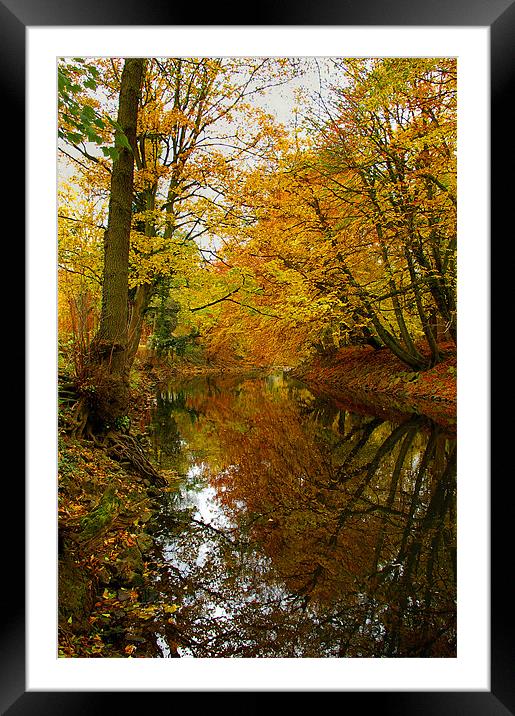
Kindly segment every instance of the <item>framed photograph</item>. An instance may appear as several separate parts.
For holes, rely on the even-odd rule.
[[[350,8],[326,1],[314,7],[280,5],[280,8],[256,7],[256,17],[235,23],[211,10],[202,11],[203,24],[191,25],[186,10],[164,9],[158,2],[141,7],[95,2],[88,5],[52,2],[37,5],[23,0],[2,0],[0,5],[4,91],[9,109],[4,118],[4,138],[13,138],[13,114],[20,126],[26,125],[26,193],[24,206],[20,181],[12,199],[20,202],[19,209],[6,208],[8,216],[15,216],[12,230],[19,236],[22,214],[26,216],[26,483],[12,486],[12,499],[25,504],[25,551],[20,537],[8,551],[9,581],[14,583],[17,597],[8,605],[2,639],[2,714],[91,713],[95,709],[111,709],[118,692],[130,692],[130,697],[148,698],[149,692],[170,698],[189,693],[210,699],[230,692],[245,698],[251,693],[257,707],[270,692],[338,692],[345,705],[364,701],[386,710],[387,714],[515,714],[512,630],[505,624],[510,575],[506,576],[505,540],[501,535],[501,525],[507,524],[507,505],[490,479],[490,242],[509,206],[510,185],[500,167],[510,165],[511,147],[506,145],[507,94],[513,85],[513,37],[515,36],[515,9],[509,0],[499,0],[487,7],[463,7],[458,1],[435,9],[421,2],[384,4],[378,0]],[[420,505],[400,489],[375,487],[384,491],[387,507],[372,507],[367,496],[369,483],[357,476],[352,500],[360,499],[357,512],[352,514],[359,535],[358,519],[364,521],[369,512],[378,516],[373,528],[381,534],[373,543],[371,538],[368,552],[376,550],[376,573],[366,575],[376,595],[383,597],[395,568],[401,577],[407,563],[381,557],[384,543],[390,541],[401,556],[403,550],[413,561],[421,560],[425,577],[418,587],[421,601],[395,589],[407,612],[424,620],[424,628],[414,636],[405,625],[395,630],[395,640],[384,637],[384,629],[366,616],[365,598],[348,588],[353,595],[352,608],[360,617],[344,639],[335,638],[333,625],[341,625],[335,611],[325,620],[330,625],[321,627],[318,615],[305,627],[311,592],[293,580],[295,596],[289,603],[303,617],[289,622],[283,609],[273,637],[275,645],[267,650],[238,649],[229,641],[223,641],[214,623],[227,617],[226,607],[209,605],[214,615],[209,624],[191,606],[188,624],[202,623],[208,635],[200,648],[189,650],[171,632],[161,634],[159,659],[138,652],[142,640],[138,631],[120,653],[108,649],[105,652],[100,637],[78,648],[73,640],[58,643],[58,550],[62,546],[57,532],[58,376],[63,370],[57,359],[58,307],[57,302],[58,236],[65,235],[73,253],[74,228],[62,234],[60,219],[70,225],[75,219],[72,194],[58,200],[63,170],[57,159],[59,140],[82,146],[89,155],[84,138],[101,148],[92,160],[102,168],[103,159],[112,163],[111,181],[117,165],[130,153],[144,182],[143,154],[137,153],[122,111],[122,90],[120,90],[118,119],[107,122],[96,111],[95,101],[80,106],[74,101],[74,87],[81,83],[95,93],[98,71],[94,62],[82,64],[80,58],[105,58],[119,87],[124,58],[186,58],[195,73],[203,72],[201,95],[209,81],[210,63],[216,58],[280,58],[275,74],[266,75],[269,86],[283,81],[277,79],[282,71],[296,80],[297,60],[306,61],[305,72],[292,93],[270,95],[273,111],[281,118],[287,110],[290,118],[310,82],[320,90],[317,132],[325,138],[336,130],[331,124],[335,104],[331,104],[320,89],[324,72],[346,72],[350,87],[355,82],[355,97],[370,109],[368,94],[359,94],[365,76],[367,82],[377,82],[376,91],[403,93],[408,85],[413,90],[416,106],[425,108],[412,110],[416,120],[408,128],[402,111],[392,120],[395,132],[402,129],[402,142],[411,142],[417,158],[412,182],[422,181],[427,204],[427,236],[436,230],[434,216],[442,214],[438,191],[457,211],[457,329],[450,310],[447,323],[433,323],[428,311],[432,289],[431,279],[421,278],[422,269],[412,266],[408,257],[402,278],[390,273],[390,282],[380,284],[374,271],[356,283],[353,263],[342,263],[347,287],[371,310],[367,321],[355,318],[351,328],[331,330],[331,340],[341,346],[359,331],[361,343],[379,338],[390,347],[389,314],[386,322],[375,321],[376,314],[370,306],[371,286],[377,280],[373,300],[388,286],[387,301],[403,335],[402,306],[395,300],[409,277],[414,307],[405,306],[406,315],[418,312],[425,337],[456,332],[459,345],[457,353],[457,420],[453,421],[457,447],[457,488],[452,499],[448,488],[422,490],[422,468],[430,451],[448,478],[453,454],[450,443],[430,436],[426,452],[421,447],[415,456],[410,441],[419,446],[414,436],[414,423],[387,433],[383,423],[383,446],[393,441],[404,456],[411,455],[410,478],[420,494]],[[284,200],[277,230],[265,220],[266,232],[252,237],[264,257],[269,233],[295,225],[297,204],[286,203],[283,196],[307,196],[291,184],[291,173],[281,189],[276,169],[269,173],[274,181],[266,185],[262,176],[252,175],[244,187],[241,173],[228,178],[228,170],[220,169],[220,155],[208,151],[196,164],[194,177],[210,177],[212,193],[201,195],[203,217],[208,217],[205,232],[214,231],[208,227],[225,220],[225,235],[233,239],[234,227],[230,225],[229,212],[237,213],[230,201],[262,191],[261,197],[272,194],[276,205]],[[232,265],[226,278],[227,257],[243,254],[245,243],[233,244],[233,252],[216,256],[218,274],[210,293],[190,292],[188,309],[201,318],[206,307],[218,306],[224,299],[247,309],[247,333],[258,329],[252,319],[273,311],[278,304],[262,302],[262,287],[252,274],[255,257],[250,249],[237,272]],[[424,168],[427,150],[414,128],[423,126],[427,105],[416,63],[436,61],[429,71],[430,81],[443,76],[442,88],[453,73],[457,77],[457,150],[452,157],[446,131],[430,112],[436,128],[431,136],[445,150],[435,152],[434,166],[446,177],[445,160],[457,165],[457,189],[450,179],[443,181]],[[181,333],[170,330],[171,312],[180,310],[157,290],[146,307],[148,345],[159,351],[161,345],[183,357],[188,339],[194,345],[199,323],[187,323]],[[374,267],[398,257],[391,248],[399,226],[409,226],[401,198],[403,181],[397,180],[394,189],[384,189],[394,207],[364,251],[378,250]],[[261,539],[274,549],[278,539],[293,541],[301,530],[303,535],[322,530],[316,519],[302,515],[304,522],[282,523],[276,533],[277,512],[248,511],[254,521],[262,519]],[[122,586],[111,590],[108,580],[93,620],[109,617],[101,611],[111,599],[115,610],[124,610],[124,599],[136,606],[139,620],[148,619],[153,603],[138,601],[138,582],[116,574]],[[340,510],[335,535],[324,534],[324,543],[341,548],[340,565],[326,568],[331,578],[341,569],[354,585],[363,580],[346,561],[344,546],[337,541],[349,507],[332,503],[333,482],[324,487],[323,510]],[[266,447],[266,431],[280,426],[291,437],[295,429],[282,416],[275,399],[269,405],[269,425],[264,425],[263,408],[260,421],[252,419],[256,450],[261,445],[263,463],[272,475],[271,463],[278,456]],[[316,320],[326,326],[327,303],[312,305],[304,283],[281,306],[293,307],[291,324]],[[327,195],[326,214],[322,215],[319,199],[305,202],[323,227],[334,220],[326,239],[335,248],[336,225],[327,196],[336,197],[347,176],[341,168],[331,174],[331,191]],[[397,538],[392,525],[406,507],[411,520],[427,526],[427,555],[416,541],[407,549],[407,533]],[[162,228],[149,229],[149,217],[155,222],[154,204],[128,210],[136,213],[141,223],[132,226],[135,238],[169,239],[166,220]],[[198,416],[207,409],[187,393],[172,393],[186,417],[184,424],[172,423],[187,430],[186,424],[194,426],[190,441],[203,428]],[[267,124],[268,116],[249,100],[247,114],[260,127],[260,136],[276,149],[285,138]],[[339,440],[349,433],[360,436],[368,424],[348,416],[343,407],[326,418],[327,426],[351,421],[336,433]],[[261,70],[261,62],[250,69],[239,65],[226,84],[236,96],[241,81],[241,95]],[[408,335],[398,349],[402,360],[412,360],[406,380],[418,381],[419,371],[427,368],[415,346],[410,356],[406,346],[412,345]],[[231,435],[245,434],[248,404],[239,416],[237,402],[230,403],[231,420],[218,429]],[[220,491],[234,491],[233,508],[240,499],[248,502],[260,479],[249,470],[249,492],[237,492],[226,469]],[[454,514],[454,528],[446,512],[439,531],[429,517],[429,506],[438,500],[455,502],[451,513]],[[209,527],[214,540],[219,539],[220,523],[203,524],[199,506],[204,494],[196,484],[189,498],[200,512],[196,514],[196,527]],[[242,643],[251,643],[259,621],[250,625],[245,610],[239,610],[236,625]],[[91,227],[113,235],[111,204],[101,216],[88,208]],[[183,107],[168,113],[166,120],[184,127],[183,135],[195,132],[194,122]],[[317,177],[327,177],[328,163],[296,177],[297,186],[303,188],[308,180],[317,187]],[[21,166],[21,140],[4,142],[10,166]],[[210,563],[203,545],[195,541],[200,582],[203,570],[216,569],[219,562]],[[242,154],[240,130],[223,134],[228,150]],[[197,214],[191,221],[183,215],[181,242],[193,235],[200,223]],[[150,151],[156,135],[150,108],[146,132],[149,144],[140,144],[139,152]],[[177,67],[155,62],[164,86],[178,72]],[[371,202],[376,196],[362,167],[355,175],[363,180],[362,190]],[[89,528],[84,512],[66,512],[70,524]],[[176,609],[181,610],[171,596],[164,612],[174,631]],[[263,271],[263,280],[285,281],[276,264]],[[323,600],[331,588],[331,579],[321,580],[312,594]],[[235,352],[221,340],[211,345],[212,352],[221,349],[226,360],[233,360]],[[231,460],[244,462],[253,446],[250,437],[236,456],[236,448]],[[348,559],[358,561],[368,539],[363,537],[363,548],[348,544]],[[328,555],[322,553],[313,557],[317,579]],[[299,649],[287,649],[281,633],[295,635]],[[216,244],[200,243],[203,259],[217,251]],[[125,555],[136,540],[132,526],[144,520],[140,516],[131,524]],[[180,470],[161,456],[160,466],[173,476]],[[222,181],[230,188],[219,207],[216,198]],[[457,593],[444,592],[451,572],[457,585]],[[431,366],[439,362],[438,345],[434,344],[429,359]],[[174,201],[173,192],[161,198],[163,211]],[[284,471],[280,459],[272,480],[279,482]],[[319,638],[315,648],[309,631],[316,622]],[[108,489],[92,506],[103,507],[109,498]],[[234,106],[222,105],[236,128],[238,120],[233,118]],[[150,466],[145,475],[146,484],[158,478]],[[353,157],[367,152],[365,145],[352,147]],[[89,272],[95,273],[97,265],[91,257],[85,260]],[[316,539],[303,542],[306,550],[316,551]],[[400,608],[386,596],[390,616]],[[349,121],[354,120],[357,137],[362,130],[357,123],[360,115],[357,111]],[[163,271],[161,264],[148,264],[145,271]],[[111,447],[114,452],[128,450],[128,442]],[[443,101],[443,118],[449,118],[452,109]],[[160,176],[170,177],[171,167],[163,164]],[[300,562],[288,563],[288,570],[297,574]],[[361,467],[365,472],[374,461],[369,455]],[[299,240],[298,256],[310,249]],[[87,206],[87,193],[79,194],[81,206]],[[439,561],[442,550],[451,557],[444,564]],[[66,121],[60,120],[61,102],[65,104]],[[106,93],[106,103],[116,101],[115,93]],[[384,618],[384,623],[400,623],[396,616]],[[100,179],[97,196],[107,196]],[[190,465],[187,473],[192,481],[198,476]],[[421,283],[428,286],[427,295],[416,290]],[[113,146],[103,139],[104,133],[115,138]],[[72,151],[71,164],[84,158]],[[379,647],[370,651],[365,644],[373,640]],[[154,255],[162,255],[162,244],[157,242]],[[218,651],[210,650],[209,643],[222,643]],[[431,602],[430,618],[421,606]],[[211,330],[208,315],[201,330]],[[344,187],[358,194],[355,182]],[[113,419],[125,435],[119,415]],[[231,582],[229,588],[241,588],[243,582]],[[285,343],[283,332],[272,340]],[[209,420],[215,413],[227,408],[216,405]],[[274,584],[261,592],[271,596]],[[186,287],[200,278],[184,279]],[[212,517],[212,504],[202,503]],[[247,388],[232,389],[239,397]],[[161,320],[168,333],[159,334]],[[244,300],[239,292],[246,280]],[[75,272],[75,264],[69,264],[70,275]],[[88,467],[93,481],[98,475]],[[351,58],[338,65],[338,58]],[[354,217],[345,217],[347,227]],[[326,261],[321,255],[311,261]],[[384,241],[382,231],[391,232]],[[312,497],[320,500],[320,489]],[[236,343],[234,331],[229,340]]]

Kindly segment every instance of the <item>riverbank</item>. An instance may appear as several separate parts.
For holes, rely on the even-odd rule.
[[[151,627],[152,618],[157,616],[158,595],[152,588],[154,566],[150,556],[154,545],[152,535],[153,518],[158,507],[160,493],[172,488],[156,485],[127,462],[111,457],[105,447],[88,440],[73,438],[66,433],[66,412],[60,411],[58,451],[58,652],[60,657],[155,657],[160,656]],[[145,452],[150,453],[144,436],[136,434]],[[140,392],[134,404],[139,407],[145,400],[145,394]]]
[[[375,350],[369,346],[344,348],[324,356],[319,356],[293,370],[291,375],[303,381],[307,386],[323,392],[335,398],[344,397],[356,404],[402,413],[420,413],[449,428],[456,428],[457,382],[457,359],[455,345],[448,343],[441,346],[446,358],[436,366],[426,371],[412,371],[387,349]]]

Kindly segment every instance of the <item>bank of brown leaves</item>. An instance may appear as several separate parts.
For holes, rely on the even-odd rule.
[[[60,657],[123,657],[148,656],[153,647],[152,639],[145,636],[149,605],[144,598],[145,586],[152,579],[152,569],[146,554],[152,541],[145,532],[154,510],[153,495],[155,488],[150,488],[140,476],[129,471],[106,455],[102,448],[60,433],[58,444],[58,523],[59,545],[58,644]],[[105,525],[91,537],[84,539],[86,521],[99,506],[108,489],[114,496],[114,506]],[[126,555],[132,552],[142,555],[138,565],[138,583],[132,583],[133,575],[126,579],[122,569]]]
[[[442,344],[441,349],[445,356],[444,360],[433,368],[423,371],[414,371],[405,365],[387,349],[375,350],[369,346],[344,348],[330,355],[315,358],[310,364],[297,371],[297,375],[304,381],[329,393],[335,398],[339,396],[352,397],[357,407],[360,402],[369,409],[371,405],[399,414],[406,413],[421,413],[451,429],[455,429],[457,392],[456,387],[457,370],[456,349],[452,343]]]

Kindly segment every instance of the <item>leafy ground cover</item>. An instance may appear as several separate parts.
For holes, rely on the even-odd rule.
[[[176,605],[163,605],[158,593],[153,588],[155,567],[151,557],[153,547],[152,526],[160,490],[169,490],[167,486],[157,487],[126,463],[111,459],[103,446],[87,440],[72,438],[66,431],[66,410],[61,410],[58,446],[58,525],[59,547],[58,570],[58,648],[60,657],[121,657],[156,656],[156,642],[151,625],[156,618],[168,620]],[[138,398],[134,403],[134,422],[144,411],[147,399],[141,385],[147,378],[139,376]]]

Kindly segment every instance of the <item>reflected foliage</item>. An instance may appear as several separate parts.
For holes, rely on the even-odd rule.
[[[456,655],[456,440],[437,425],[418,415],[397,423],[345,410],[276,375],[263,380],[222,381],[192,388],[181,407],[163,397],[155,415],[166,412],[176,428],[161,433],[163,455],[189,461],[185,479],[163,512],[160,538],[165,566],[159,584],[163,599],[181,605],[172,620],[155,625],[165,642],[176,646],[183,656],[204,657],[452,657]],[[195,445],[206,446],[199,458]],[[194,410],[195,420],[184,418]]]

